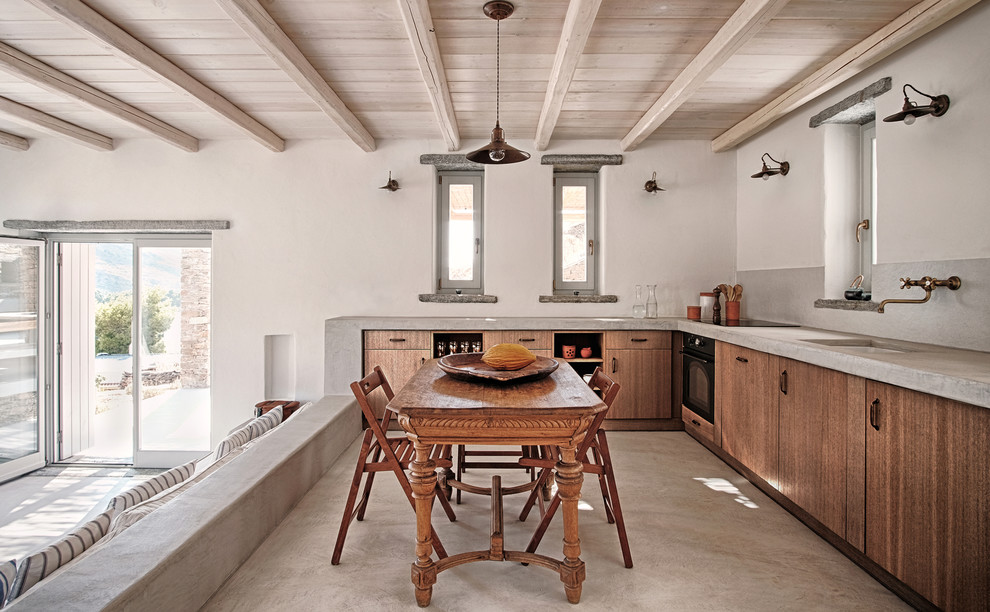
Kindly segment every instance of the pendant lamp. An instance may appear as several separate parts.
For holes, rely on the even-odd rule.
[[[503,131],[499,123],[499,102],[500,64],[499,60],[500,48],[500,21],[510,16],[514,10],[514,6],[509,1],[493,0],[485,4],[483,8],[485,15],[496,21],[496,125],[492,131],[490,143],[466,155],[467,159],[473,162],[484,164],[508,164],[524,161],[530,158],[530,154],[520,150],[506,143]]]

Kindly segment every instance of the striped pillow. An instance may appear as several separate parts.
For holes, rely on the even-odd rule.
[[[283,410],[281,405],[270,410],[263,415],[252,420],[248,425],[251,430],[251,439],[256,438],[279,425],[283,419]]]
[[[167,489],[187,479],[194,473],[197,462],[193,461],[169,470],[135,486],[114,497],[108,505],[107,510],[113,516],[132,506],[142,502]]]
[[[0,608],[4,607],[7,597],[16,574],[16,560],[10,560],[0,564]]]
[[[81,554],[103,537],[109,530],[111,519],[110,512],[105,512],[75,530],[61,540],[26,558],[19,564],[16,577],[10,590],[9,601],[14,600],[59,568]]]
[[[214,460],[218,460],[222,458],[234,449],[240,447],[252,438],[251,431],[251,425],[250,423],[233,432],[221,441],[217,447],[214,454]]]

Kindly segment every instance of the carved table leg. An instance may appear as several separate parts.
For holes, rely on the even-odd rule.
[[[437,571],[432,559],[431,516],[435,488],[437,480],[435,469],[435,463],[430,457],[432,446],[415,442],[415,460],[410,466],[411,477],[410,481],[416,508],[416,544],[415,549],[417,560],[412,566],[412,578],[417,604],[421,607],[429,606],[431,601],[433,585],[436,581]]]
[[[563,545],[564,561],[560,568],[561,579],[564,584],[567,598],[570,603],[579,603],[582,590],[582,583],[585,578],[585,564],[580,558],[580,543],[578,527],[578,502],[580,498],[583,479],[582,464],[575,459],[575,447],[562,447],[560,449],[561,457],[556,466],[556,481],[561,501],[561,509],[563,514],[564,532]]]

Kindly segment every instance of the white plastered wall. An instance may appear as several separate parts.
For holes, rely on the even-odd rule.
[[[442,141],[394,141],[380,137],[378,151],[366,154],[348,141],[291,141],[285,152],[274,154],[251,142],[206,142],[195,155],[152,140],[123,140],[114,152],[98,152],[51,139],[37,140],[26,152],[0,152],[0,218],[96,220],[107,219],[227,219],[232,229],[213,234],[213,441],[247,418],[265,392],[265,336],[286,334],[294,337],[296,398],[315,399],[323,394],[324,320],[338,316],[630,316],[635,284],[657,283],[661,315],[681,315],[700,291],[731,279],[735,268],[735,154],[711,154],[709,142],[652,141],[624,156],[624,164],[602,170],[603,292],[620,296],[617,304],[539,304],[537,296],[551,293],[552,166],[542,166],[531,142],[512,141],[534,155],[531,161],[486,171],[485,292],[498,296],[497,304],[426,304],[417,298],[434,287],[435,169],[419,163],[420,154],[444,152]],[[617,142],[555,142],[547,153],[619,153]],[[666,192],[649,195],[642,186],[655,170]],[[390,170],[402,187],[395,194],[381,189]]]
[[[983,110],[990,92],[990,4],[982,3],[854,78],[794,112],[737,149],[738,276],[761,289],[749,292],[743,315],[782,318],[807,325],[990,351],[990,317],[985,306],[990,290],[983,273],[990,262],[990,211],[986,194],[990,192],[990,173],[985,169],[990,155],[990,116]],[[814,299],[828,296],[823,284],[828,275],[824,237],[826,231],[823,151],[826,130],[808,128],[808,120],[814,114],[885,76],[893,77],[893,90],[876,99],[878,210],[875,222],[878,265],[874,270],[873,299],[923,297],[921,290],[899,291],[898,277],[959,274],[964,286],[954,293],[939,289],[925,306],[890,306],[885,314],[831,311],[813,308]],[[948,94],[952,105],[944,117],[920,117],[913,126],[879,120],[901,109],[901,88],[906,82],[930,94]],[[789,175],[764,182],[750,179],[764,150],[793,164]],[[912,100],[922,105],[927,99],[912,93]]]

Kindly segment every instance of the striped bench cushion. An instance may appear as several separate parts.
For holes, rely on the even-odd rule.
[[[222,459],[214,461],[197,474],[182,483],[132,507],[114,517],[111,525],[106,536],[107,541],[115,537],[128,528],[177,497],[189,487],[194,485],[233,459],[243,451],[237,448],[226,454]]]
[[[111,517],[110,512],[105,512],[75,530],[59,541],[22,560],[19,567],[8,598],[11,602],[59,568],[81,554],[106,535],[110,527]]]
[[[0,608],[4,607],[8,597],[11,587],[16,575],[16,560],[10,560],[0,564]]]
[[[114,497],[108,505],[107,510],[113,516],[132,506],[147,500],[161,492],[187,479],[194,473],[197,462],[193,461],[169,470],[135,486]]]

